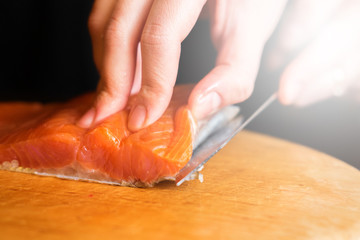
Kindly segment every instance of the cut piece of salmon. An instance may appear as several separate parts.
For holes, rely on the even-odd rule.
[[[191,89],[188,85],[175,87],[174,94],[169,106],[160,119],[148,127],[136,132],[132,132],[127,128],[128,110],[121,111],[110,116],[95,126],[88,129],[77,127],[76,122],[89,107],[93,99],[93,94],[84,95],[65,103],[48,104],[30,103],[0,103],[0,164],[2,168],[15,170],[27,168],[35,173],[53,175],[62,177],[114,183],[124,185],[143,185],[150,186],[164,179],[174,179],[179,170],[190,160],[192,153],[196,124],[190,111],[186,106],[187,97]]]

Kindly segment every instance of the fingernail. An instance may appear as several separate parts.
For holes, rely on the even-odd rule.
[[[221,98],[217,92],[211,92],[207,94],[199,98],[199,99],[196,106],[194,107],[193,112],[194,115],[197,120],[202,119],[208,116],[218,110],[221,105]]]
[[[130,112],[128,124],[128,128],[133,131],[136,131],[142,128],[145,122],[146,116],[146,108],[142,105],[138,105],[133,108],[132,109]]]
[[[92,124],[94,120],[95,114],[95,110],[96,109],[92,108],[88,110],[80,119],[77,123],[77,125],[83,128],[89,128]]]
[[[300,92],[300,86],[296,84],[292,83],[293,84],[288,84],[285,89],[284,94],[283,100],[283,104],[288,105],[290,105],[294,103]]]

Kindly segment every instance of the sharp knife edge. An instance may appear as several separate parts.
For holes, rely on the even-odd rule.
[[[215,144],[216,148],[210,152],[206,152],[207,156],[205,157],[200,157],[196,159],[191,159],[187,165],[183,168],[182,168],[177,176],[175,181],[177,186],[181,185],[186,180],[191,178],[191,175],[204,165],[210,158],[220,150],[238,133],[242,130],[255,118],[277,99],[277,92],[275,92],[244,122],[239,126],[233,130],[231,135],[225,139],[220,141],[216,145]]]

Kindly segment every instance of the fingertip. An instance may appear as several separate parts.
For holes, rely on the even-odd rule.
[[[297,85],[290,82],[286,82],[286,83],[281,84],[278,92],[278,99],[281,104],[285,105],[289,105],[293,104],[298,94],[298,87]]]
[[[280,78],[278,94],[278,99],[281,104],[285,105],[289,105],[293,104],[296,98],[299,93],[299,86],[297,83],[297,79],[294,78],[293,64],[292,64],[286,68]]]
[[[173,92],[173,88],[166,88],[162,89],[158,88],[155,89],[146,87],[143,86],[140,91],[137,95],[132,97],[128,105],[131,110],[130,110],[128,122],[128,128],[132,131],[138,131],[152,124],[158,120],[164,113],[168,106]]]
[[[93,124],[95,116],[95,112],[96,112],[94,108],[90,108],[78,121],[77,124],[78,126],[84,128],[88,128]]]
[[[124,109],[126,106],[129,99],[129,96],[126,90],[125,94],[120,88],[118,89],[114,89],[111,91],[105,90],[103,86],[99,85],[100,87],[97,92],[95,99],[92,106],[92,111],[91,116],[93,116],[93,120],[91,124],[92,125],[97,124],[113,114],[118,112]]]
[[[287,84],[286,86],[281,89],[279,89],[278,99],[281,104],[286,105],[293,105],[299,93],[298,91],[299,87],[295,84]]]
[[[222,107],[231,104],[242,102],[249,98],[254,88],[254,77],[243,71],[238,71],[237,67],[226,65],[218,65],[207,74],[195,87],[189,97],[188,103],[192,112],[197,119],[202,119],[214,113]]]
[[[132,131],[137,131],[144,127],[144,125],[146,121],[147,111],[144,105],[139,104],[141,105],[135,105],[131,110],[129,116],[128,124],[128,128]]]

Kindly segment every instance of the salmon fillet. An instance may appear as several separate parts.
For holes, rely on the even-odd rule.
[[[53,175],[68,178],[80,179],[135,186],[150,186],[164,179],[174,179],[177,173],[191,159],[196,124],[190,111],[186,106],[187,97],[191,88],[187,86],[176,86],[169,106],[161,118],[156,122],[148,127],[137,132],[132,132],[127,128],[128,110],[121,111],[110,116],[95,126],[85,129],[77,126],[76,122],[89,107],[93,100],[94,94],[84,95],[65,103],[44,104],[36,103],[0,103],[0,166],[4,169],[32,172],[47,175]]]

